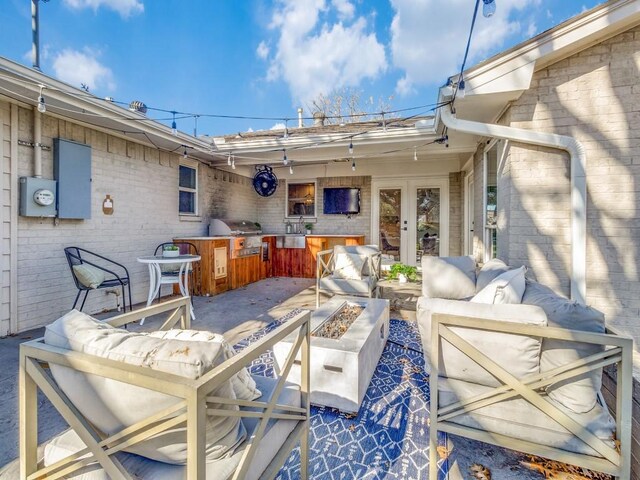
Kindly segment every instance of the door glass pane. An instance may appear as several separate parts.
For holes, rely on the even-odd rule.
[[[485,262],[497,256],[497,214],[498,192],[497,188],[498,152],[498,145],[496,144],[490,150],[486,152],[486,192],[485,201],[486,209],[485,240],[486,244],[485,251]]]
[[[416,221],[417,229],[416,260],[419,266],[422,255],[439,256],[440,248],[440,188],[418,188],[416,191],[416,207],[417,216]]]
[[[378,240],[383,254],[392,255],[395,261],[400,261],[400,239],[401,217],[401,189],[397,188],[391,189],[381,189],[379,192],[379,202],[380,206],[379,211],[379,234],[380,238]]]

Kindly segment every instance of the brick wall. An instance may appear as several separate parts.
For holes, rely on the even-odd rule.
[[[317,220],[314,224],[313,233],[322,234],[366,234],[366,243],[370,242],[371,218],[371,176],[350,176],[348,177],[321,177],[316,179],[318,191],[316,197],[318,203],[316,207]],[[353,215],[349,218],[344,215],[323,215],[322,210],[322,192],[325,187],[357,187],[361,189],[361,209],[359,215]],[[259,198],[257,210],[260,222],[264,231],[272,233],[285,233],[286,229],[285,218],[286,180],[281,180],[280,186],[272,197]]]
[[[583,144],[587,153],[588,213],[587,264],[587,302],[605,312],[608,323],[635,337],[637,350],[640,339],[640,172],[640,138],[636,133],[640,123],[640,74],[637,64],[640,53],[640,28],[636,27],[535,73],[530,88],[509,110],[511,126],[573,136]],[[507,222],[510,233],[509,259],[512,264],[524,263],[533,267],[539,280],[567,294],[571,262],[569,186],[570,167],[568,155],[558,151],[513,144],[510,152],[511,182],[511,215]]]
[[[206,234],[210,216],[256,218],[257,197],[248,178],[214,169],[202,164],[198,166],[199,199],[199,217],[181,217],[178,213],[178,168],[181,156],[168,153],[45,115],[43,119],[43,145],[52,146],[53,138],[60,137],[92,146],[92,193],[91,204],[92,218],[87,220],[60,220],[19,217],[17,233],[17,290],[18,330],[22,331],[48,323],[70,309],[77,291],[62,250],[67,246],[79,246],[105,255],[126,266],[131,274],[134,303],[146,301],[149,281],[147,267],[135,260],[139,256],[152,254],[156,246],[176,236],[198,236]],[[103,290],[91,291],[84,310],[91,313],[116,307],[116,298]],[[18,138],[29,141],[33,138],[32,110],[20,108],[18,112]],[[33,148],[18,147],[18,176],[33,176]],[[52,151],[43,151],[43,178],[53,178]],[[102,203],[107,193],[114,199],[114,214],[109,216],[102,213]],[[8,104],[0,101],[0,116],[5,136]],[[4,184],[6,189],[7,152],[3,147]],[[9,254],[8,241],[3,242],[3,255]],[[7,208],[5,203],[4,213],[17,208],[17,204]],[[9,197],[5,189],[5,200]]]

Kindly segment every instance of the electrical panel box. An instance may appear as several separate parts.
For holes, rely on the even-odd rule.
[[[20,177],[19,182],[20,187],[19,192],[19,213],[21,216],[36,217],[56,217],[56,203],[55,199],[56,193],[56,181],[52,180],[32,177]]]
[[[59,218],[76,219],[91,219],[91,146],[67,140],[56,138],[54,142],[54,178],[58,181],[57,188],[57,209]]]

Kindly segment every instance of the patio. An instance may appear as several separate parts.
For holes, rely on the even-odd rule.
[[[313,309],[315,305],[315,291],[312,280],[277,277],[265,280],[212,297],[194,297],[196,319],[192,327],[224,334],[234,344],[254,334],[297,308]],[[473,467],[481,465],[489,470],[493,479],[531,479],[544,478],[541,474],[522,465],[528,459],[522,454],[449,434],[446,447],[441,446],[440,457],[449,456],[446,466],[450,479],[467,478],[471,475],[481,479],[480,473],[474,473]],[[5,439],[0,450],[0,479],[12,479],[18,477],[17,450],[18,425],[17,404],[17,355],[19,343],[42,335],[42,329],[37,329],[3,340],[0,359],[5,366],[0,383],[3,387],[5,401],[1,405]],[[310,437],[313,444],[330,446],[340,444],[342,436],[360,429],[360,436],[353,440],[356,444],[367,436],[366,426],[379,423],[368,424],[371,413],[365,408],[366,402],[357,416],[341,414],[331,409],[321,408],[320,414],[331,421],[330,435],[319,438]],[[386,363],[392,368],[411,367],[411,355],[421,362],[419,337],[417,342],[391,346],[391,357],[382,357],[379,367]],[[39,442],[45,442],[67,428],[66,424],[50,405],[43,407],[40,425]],[[394,302],[394,292],[387,287],[386,294],[395,304],[403,307],[392,308],[391,316],[396,322],[396,329],[403,324],[416,333],[415,312],[407,302]],[[375,478],[388,478],[399,466],[374,456],[367,474]],[[421,438],[428,441],[428,429],[413,433],[413,441],[406,432],[401,434],[400,444],[412,445]],[[144,326],[134,325],[133,330],[149,331],[155,329],[160,325],[150,317]],[[377,397],[378,415],[386,417],[384,404],[395,395]],[[397,388],[415,388],[416,384],[403,373]],[[426,376],[422,375],[418,385],[428,399]],[[282,478],[291,478],[288,472]],[[312,467],[309,474],[314,478]],[[296,475],[296,469],[290,471]],[[406,341],[406,335],[401,338]]]

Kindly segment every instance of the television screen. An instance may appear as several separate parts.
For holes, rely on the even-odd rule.
[[[360,211],[360,188],[325,188],[323,195],[324,200],[323,205],[323,214],[358,214]]]

